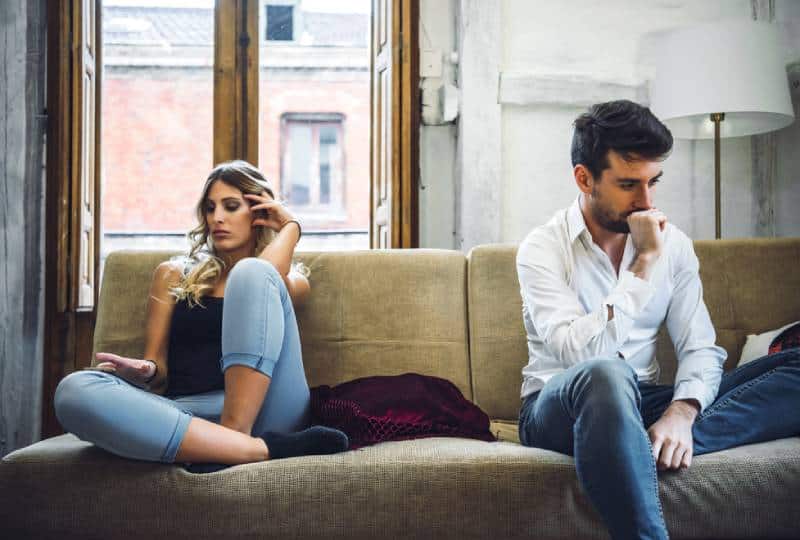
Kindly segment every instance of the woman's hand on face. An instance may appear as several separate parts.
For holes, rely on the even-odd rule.
[[[251,203],[250,209],[253,216],[252,226],[265,226],[276,232],[280,231],[284,225],[295,218],[283,204],[275,200],[264,191],[261,195],[247,194],[242,195]],[[262,209],[266,215],[257,212]]]
[[[147,360],[137,359],[124,357],[111,353],[99,352],[95,354],[98,361],[95,367],[105,371],[114,373],[133,384],[140,385],[144,385],[154,374],[156,370],[156,366],[154,362]]]

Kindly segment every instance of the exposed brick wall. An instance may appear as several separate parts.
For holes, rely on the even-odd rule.
[[[369,224],[369,154],[370,104],[369,79],[366,75],[363,81],[334,81],[322,83],[303,81],[261,81],[261,115],[260,167],[279,188],[280,182],[280,147],[279,143],[281,115],[286,112],[340,113],[345,116],[343,131],[344,138],[345,202],[348,218],[346,223],[336,224],[338,228],[367,228]]]
[[[161,77],[115,77],[108,73],[103,82],[102,188],[103,192],[102,225],[104,231],[186,231],[195,225],[193,210],[205,179],[212,166],[213,87],[210,70],[207,78],[196,77],[167,80]],[[361,81],[323,81],[291,80],[261,81],[260,167],[278,189],[280,184],[280,117],[285,112],[340,113],[344,115],[345,197],[347,221],[325,224],[320,228],[367,228],[369,223],[369,83],[366,74]]]

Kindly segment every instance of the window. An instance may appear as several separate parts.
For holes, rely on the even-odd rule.
[[[259,165],[303,225],[303,237],[298,250],[321,251],[369,248],[370,202],[370,50],[369,45],[371,0],[259,0],[259,29],[261,36],[259,48]],[[270,13],[268,7],[292,7],[293,41],[273,41],[267,35]]]
[[[266,6],[266,39],[269,41],[293,41],[294,13],[294,6],[288,5],[269,5]]]
[[[102,4],[103,81],[102,88],[102,215],[101,270],[107,254],[120,249],[156,249],[187,250],[186,232],[197,224],[193,210],[204,179],[213,166],[214,59],[215,44],[214,9],[207,0],[184,1],[178,8],[169,0],[154,2],[104,0]],[[159,190],[156,199],[152,182],[167,182],[167,188]],[[156,200],[158,207],[169,211],[155,211]]]
[[[336,113],[321,114],[307,113],[284,113],[281,119],[281,166],[280,181],[282,196],[291,206],[313,218],[313,214],[326,219],[345,219],[343,199],[344,174],[343,129],[344,115]]]

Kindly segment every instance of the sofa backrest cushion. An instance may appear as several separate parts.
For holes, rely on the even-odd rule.
[[[333,385],[363,376],[400,374],[414,372],[446,378],[454,383],[468,399],[472,398],[469,372],[466,297],[466,259],[459,251],[418,249],[406,250],[297,253],[297,259],[309,266],[312,291],[307,302],[297,310],[305,367],[310,386],[324,384]],[[142,355],[147,294],[155,267],[174,252],[119,251],[109,255],[105,263],[93,349],[135,356]]]
[[[695,248],[700,264],[700,273],[704,289],[704,297],[717,333],[717,343],[728,351],[727,369],[735,368],[747,335],[764,331],[800,319],[800,273],[793,270],[800,259],[800,239],[748,239],[742,240],[696,241]],[[474,248],[468,255],[468,300],[470,335],[470,354],[475,402],[492,418],[517,419],[520,402],[521,370],[528,362],[526,339],[522,318],[522,307],[515,262],[517,247],[513,245],[487,245]],[[662,326],[656,353],[662,368],[660,383],[672,383],[677,361],[668,334]]]

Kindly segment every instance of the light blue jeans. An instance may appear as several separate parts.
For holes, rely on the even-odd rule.
[[[307,427],[310,407],[310,393],[303,367],[299,334],[293,306],[283,279],[272,264],[260,258],[245,258],[236,263],[227,280],[223,307],[221,367],[223,371],[233,365],[244,365],[271,377],[271,382],[251,433],[258,435],[266,431],[293,432]],[[58,384],[54,401],[56,415],[65,430],[83,439],[122,457],[172,463],[193,415],[219,423],[224,401],[224,392],[220,390],[170,399],[143,390],[114,375],[98,371],[78,371],[67,376]]]
[[[578,479],[615,539],[663,539],[668,537],[659,499],[657,473],[647,429],[659,419],[671,402],[674,387],[639,382],[633,369],[619,358],[601,358],[580,363],[555,376],[540,390],[525,399],[520,412],[519,435],[523,445],[543,448],[574,456]],[[717,397],[695,420],[692,430],[695,456],[737,446],[800,435],[800,347],[755,360],[723,375]]]

